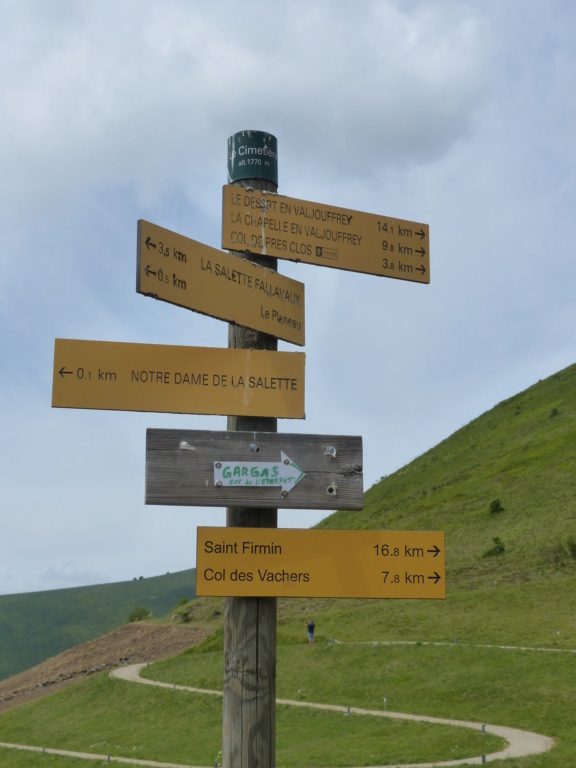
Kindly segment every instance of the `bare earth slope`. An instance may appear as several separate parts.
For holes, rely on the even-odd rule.
[[[115,668],[125,664],[143,663],[175,655],[198,643],[208,635],[211,630],[183,625],[161,625],[141,623],[130,623],[96,640],[87,642],[60,654],[32,668],[0,682],[0,712],[42,697],[103,670]]]

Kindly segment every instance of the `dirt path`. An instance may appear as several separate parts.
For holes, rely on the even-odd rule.
[[[110,669],[112,676],[134,683],[152,685],[222,697],[222,692],[194,688],[149,680],[140,677],[141,670],[148,662],[174,655],[197,643],[209,632],[181,625],[165,626],[142,624],[129,624],[103,637],[76,647],[30,670],[0,682],[0,712],[46,695],[100,671]],[[502,759],[523,757],[548,751],[555,744],[551,738],[522,730],[493,725],[391,712],[386,710],[369,710],[283,699],[277,699],[278,704],[329,710],[339,713],[420,721],[481,730],[504,738],[507,742],[506,749],[489,755],[450,761],[394,766],[389,765],[384,768],[435,768],[466,765],[476,765]],[[151,768],[200,768],[191,766],[61,750],[0,743],[1,747],[101,761],[99,762],[147,766]]]
[[[277,699],[277,704],[334,711],[340,713],[400,719],[463,727],[485,732],[504,738],[508,743],[504,750],[488,755],[442,762],[382,766],[377,768],[435,768],[465,765],[483,764],[491,761],[528,756],[550,750],[554,743],[552,739],[532,732],[502,726],[392,712],[385,710],[368,710],[360,708],[298,701],[285,699]],[[126,681],[204,694],[222,696],[222,692],[154,681],[141,677],[140,672],[147,664],[134,664],[111,671],[112,676]]]
[[[141,766],[148,766],[151,768],[207,768],[204,766],[195,766],[163,762],[158,762],[90,753],[86,753],[55,749],[34,747],[22,745],[4,743],[0,742],[0,747],[50,755],[54,755],[89,760],[98,761],[102,764],[125,764]]]

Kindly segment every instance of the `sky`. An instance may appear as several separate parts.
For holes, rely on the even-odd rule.
[[[137,220],[142,219],[219,249],[228,136],[247,129],[271,132],[278,140],[279,193],[291,197],[430,225],[430,285],[282,261],[278,271],[306,285],[306,420],[279,419],[278,432],[362,436],[365,491],[501,401],[576,362],[576,215],[576,47],[576,5],[555,0],[441,0],[433,3],[416,0],[292,0],[288,3],[174,0],[19,0],[0,9],[0,296],[1,478],[0,595],[129,580],[195,567],[197,525],[225,526],[225,509],[144,504],[146,428],[226,430],[226,417],[51,408],[55,338],[226,348],[228,330],[225,322],[135,293]],[[281,528],[309,528],[330,512],[286,509],[278,514]],[[288,342],[278,343],[281,351],[303,351]]]

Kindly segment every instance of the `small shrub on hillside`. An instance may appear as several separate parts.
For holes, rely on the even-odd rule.
[[[559,415],[559,413],[558,409],[554,407],[554,408],[551,409],[550,413],[550,417],[552,418]]]
[[[498,556],[502,554],[506,551],[505,547],[503,543],[499,537],[493,537],[492,542],[493,540],[494,546],[485,552],[483,556],[484,557]]]
[[[576,560],[576,540],[572,537],[568,537],[565,542],[562,541],[549,545],[542,550],[541,554],[542,558],[547,564],[560,565],[564,565],[570,560]]]
[[[171,621],[176,622],[180,622],[187,623],[192,620],[192,611],[190,606],[188,602],[185,604],[178,604],[174,610],[171,616]]]
[[[128,622],[130,623],[143,620],[150,617],[152,615],[150,610],[144,607],[139,606],[131,611],[128,617]]]
[[[567,550],[572,560],[576,560],[576,539],[571,536],[566,540],[566,544]]]
[[[493,499],[490,504],[490,513],[495,514],[502,512],[504,509],[499,499]]]

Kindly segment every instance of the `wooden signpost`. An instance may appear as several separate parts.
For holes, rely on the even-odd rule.
[[[261,509],[363,509],[362,437],[270,433],[266,432],[224,432],[148,429],[146,437],[146,504],[234,507],[257,507]]]
[[[444,535],[438,532],[350,531],[335,530],[263,529],[198,527],[197,536],[197,594],[201,596],[224,596],[231,595],[280,597],[441,599],[445,597]]]
[[[220,319],[260,331],[301,346],[305,345],[305,323],[304,319],[305,289],[303,284],[279,274],[275,271],[208,246],[140,219],[138,224],[137,269],[137,292]]]
[[[224,660],[222,768],[276,768],[276,598],[225,597],[224,615]],[[242,131],[228,138],[228,182],[268,192],[278,191],[277,141],[273,135],[259,131]],[[261,509],[255,505],[227,506],[226,528],[244,527],[277,528],[277,509]],[[277,350],[277,339],[269,335],[230,324],[228,347]],[[239,417],[228,416],[227,431],[277,432],[277,418]],[[249,259],[276,269],[276,260],[256,256]],[[236,252],[237,256],[247,258],[246,254]]]
[[[363,509],[362,442],[360,437],[277,434],[277,418],[304,418],[304,353],[277,352],[277,339],[304,346],[304,285],[277,274],[276,258],[424,283],[430,280],[428,225],[278,196],[277,138],[262,131],[241,131],[228,141],[228,184],[223,191],[222,247],[233,252],[227,254],[142,220],[138,222],[137,292],[229,322],[228,349],[168,346],[57,339],[55,343],[52,403],[53,407],[228,415],[227,432],[148,430],[146,449],[146,504],[227,506],[226,529],[199,528],[197,556],[198,594],[225,596],[222,768],[275,768],[276,597],[280,596],[309,597],[439,598],[445,597],[444,534],[426,532],[277,530],[277,509]]]

